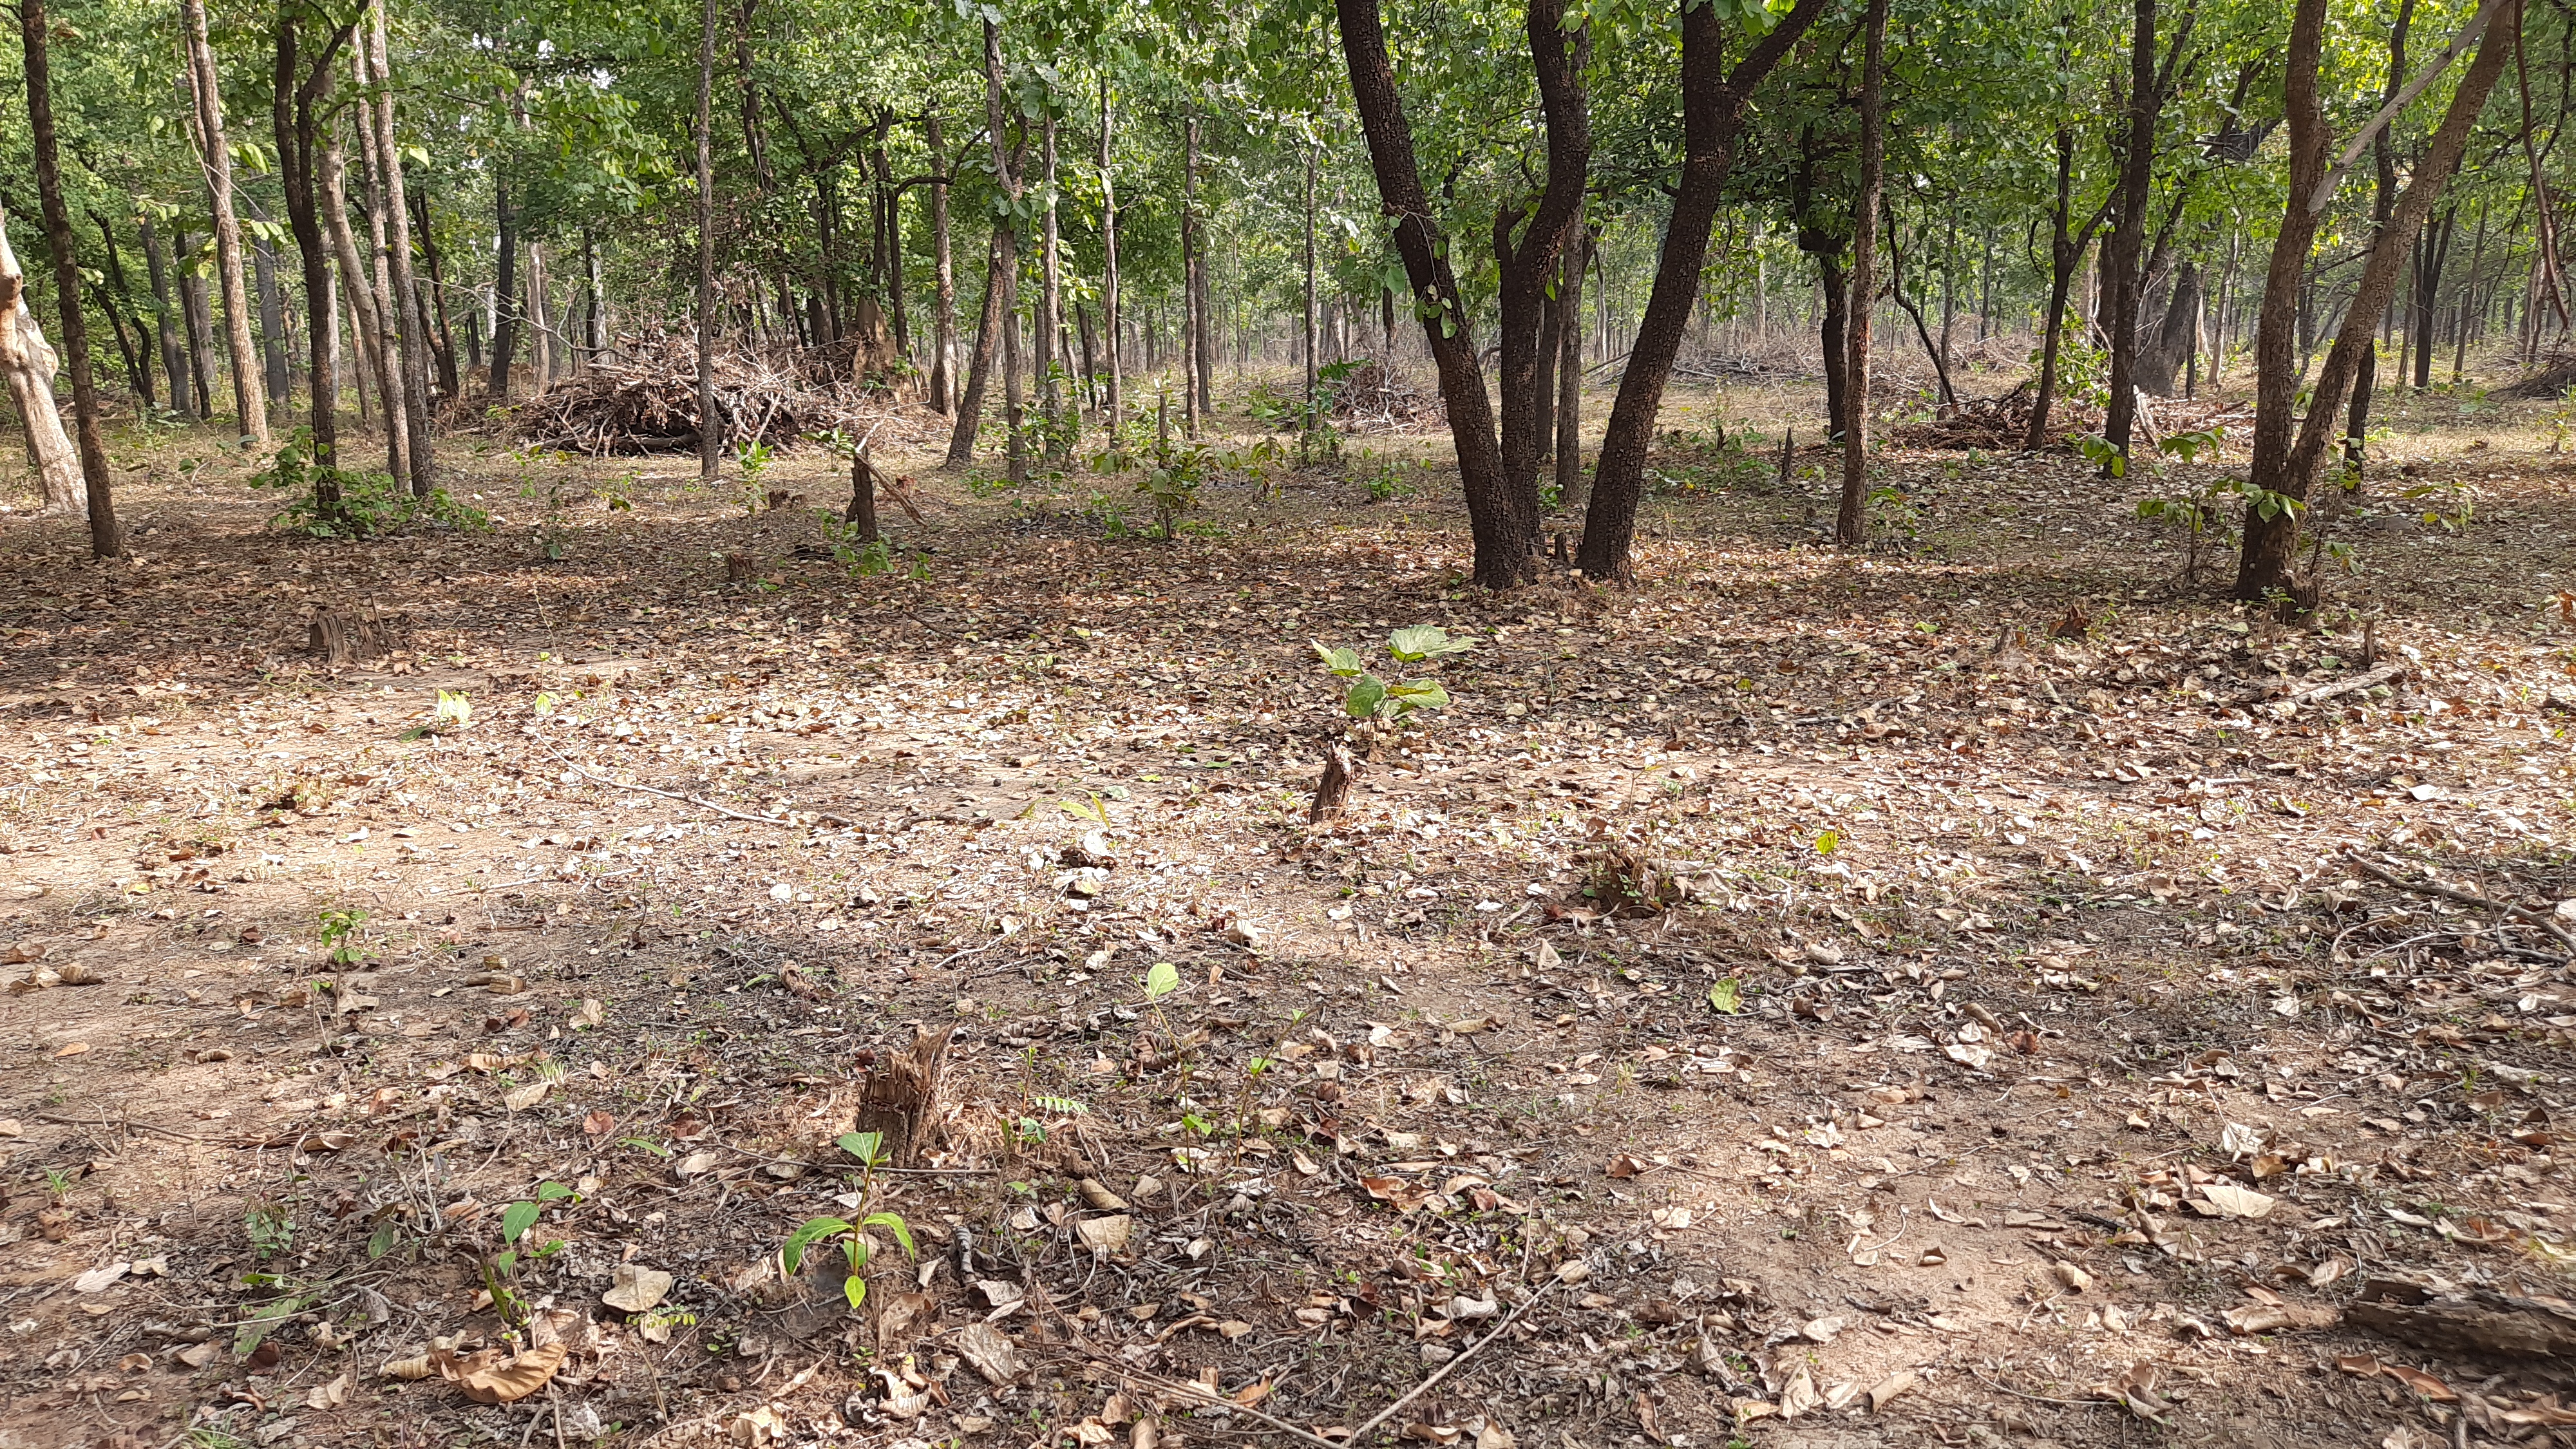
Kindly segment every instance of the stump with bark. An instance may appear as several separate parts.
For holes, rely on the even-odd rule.
[[[328,664],[335,667],[372,662],[393,653],[410,651],[413,646],[413,622],[410,615],[324,610],[308,621],[308,651],[323,656]]]
[[[1324,773],[1310,808],[1310,822],[1319,822],[1342,811],[1355,776],[1357,767],[1348,751],[1339,744],[1327,750]]]
[[[953,1023],[934,1032],[917,1029],[913,1046],[870,1069],[863,1080],[856,1124],[858,1131],[879,1133],[889,1158],[896,1165],[911,1165],[917,1151],[928,1144],[938,1111],[938,1097],[946,1053],[954,1028]]]

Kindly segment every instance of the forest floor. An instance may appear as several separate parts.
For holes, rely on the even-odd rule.
[[[324,543],[273,530],[243,460],[196,431],[115,437],[134,560],[91,565],[76,520],[0,521],[0,945],[14,980],[0,1012],[0,1445],[821,1444],[1660,1444],[2459,1445],[2543,1440],[2576,1419],[2564,1364],[2398,1340],[2345,1315],[2369,1283],[2552,1295],[2576,1246],[2576,1190],[2555,1162],[2576,1010],[2560,929],[2576,927],[2576,458],[2548,452],[2543,419],[2430,397],[2396,419],[2317,629],[2237,607],[2136,504],[2214,473],[2103,482],[2074,457],[1889,451],[1881,551],[1824,547],[1828,457],[1801,452],[1783,488],[1768,436],[1817,405],[1789,385],[1678,398],[1629,591],[1554,581],[1497,598],[1466,589],[1467,533],[1440,434],[1350,439],[1342,464],[1215,486],[1176,539],[1142,537],[1125,479],[1076,476],[1016,492],[930,466],[924,419],[896,572],[854,577],[802,503],[837,507],[847,474],[811,449],[782,457],[762,483],[804,498],[755,514],[680,459],[536,460],[460,436],[442,461],[493,527]],[[1306,820],[1340,704],[1309,639],[1380,655],[1387,630],[1426,623],[1475,642],[1437,670],[1453,704],[1377,743],[1340,818]],[[871,1173],[841,1144],[924,1031],[950,1033],[939,1088],[898,1164]],[[336,671],[304,649],[310,611],[407,612],[408,651]],[[787,1273],[780,1247],[807,1219],[884,1213],[855,1313],[828,1241]],[[2399,888],[2439,882],[2528,916]]]

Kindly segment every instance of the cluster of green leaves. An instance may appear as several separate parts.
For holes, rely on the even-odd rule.
[[[854,1218],[826,1215],[809,1218],[793,1229],[781,1247],[781,1264],[790,1276],[801,1271],[807,1252],[820,1243],[838,1243],[847,1266],[841,1290],[848,1305],[854,1310],[865,1300],[866,1288],[865,1273],[871,1257],[869,1230],[883,1230],[891,1235],[909,1258],[917,1251],[907,1223],[897,1212],[863,1210]],[[867,1201],[875,1170],[887,1164],[889,1154],[881,1134],[873,1132],[851,1132],[838,1137],[837,1144],[862,1165],[861,1202]]]
[[[1446,707],[1451,701],[1445,689],[1435,679],[1417,678],[1391,683],[1368,670],[1360,656],[1352,648],[1329,646],[1317,640],[1309,641],[1326,670],[1342,682],[1344,710],[1350,719],[1366,722],[1389,722],[1407,719],[1416,712]],[[1387,654],[1401,665],[1418,666],[1474,649],[1473,640],[1451,638],[1439,626],[1417,625],[1392,631],[1386,645]]]
[[[355,539],[381,536],[420,522],[469,531],[488,530],[489,514],[457,500],[441,487],[421,497],[398,488],[388,474],[322,465],[315,460],[311,430],[299,426],[261,469],[247,479],[250,488],[284,493],[287,501],[270,522],[290,532],[321,539]],[[336,483],[337,502],[323,501],[322,486]]]

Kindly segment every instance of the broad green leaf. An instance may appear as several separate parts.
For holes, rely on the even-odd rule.
[[[880,1211],[869,1215],[862,1220],[861,1226],[883,1228],[891,1232],[908,1256],[918,1256],[907,1224],[899,1214],[889,1211]]]
[[[573,1189],[553,1180],[540,1183],[536,1193],[537,1202],[551,1201],[573,1196]]]
[[[1814,842],[1814,847],[1819,854],[1829,855],[1837,849],[1841,839],[1836,831],[1828,830],[1821,833]]]
[[[1708,1000],[1713,1009],[1725,1014],[1738,1014],[1741,1009],[1741,985],[1735,978],[1727,978],[1716,983],[1709,989]]]
[[[799,1272],[807,1247],[818,1241],[848,1230],[850,1226],[845,1220],[829,1216],[819,1216],[805,1221],[793,1230],[782,1247],[781,1258],[786,1271],[791,1274]]]
[[[1180,983],[1177,965],[1168,961],[1158,961],[1150,967],[1144,979],[1144,990],[1149,1001],[1157,1000],[1176,991]]]
[[[1310,640],[1311,647],[1330,672],[1340,677],[1348,678],[1361,673],[1363,666],[1355,651],[1340,647],[1329,647],[1318,641]]]
[[[866,1295],[866,1284],[864,1279],[854,1273],[843,1280],[843,1291],[849,1307],[854,1310],[860,1306]]]
[[[524,1200],[511,1203],[505,1207],[501,1220],[502,1235],[504,1243],[516,1243],[534,1224],[542,1212],[538,1202]]]
[[[1405,710],[1447,707],[1452,702],[1444,688],[1433,680],[1415,680],[1391,686],[1386,693]]]
[[[883,1138],[881,1133],[871,1131],[845,1133],[837,1139],[837,1145],[863,1163],[872,1167],[880,1164],[883,1159]]]
[[[1389,652],[1404,662],[1417,663],[1471,650],[1475,647],[1472,640],[1452,638],[1439,626],[1421,625],[1395,630],[1389,637]]]
[[[1352,680],[1345,698],[1346,711],[1351,718],[1364,720],[1374,717],[1387,697],[1387,689],[1384,683],[1371,674],[1361,673]]]

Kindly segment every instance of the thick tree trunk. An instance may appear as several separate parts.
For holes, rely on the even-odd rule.
[[[507,402],[522,323],[519,304],[520,243],[517,226],[517,210],[506,183],[495,183],[495,269],[491,303],[492,337],[485,392],[487,403]]]
[[[233,179],[216,66],[210,49],[203,0],[182,0],[182,21],[188,60],[200,164],[207,184],[217,250],[218,278],[225,318],[227,352],[232,371],[233,389],[242,434],[264,445],[270,438],[263,387],[251,336],[249,309],[243,282],[241,237],[233,200]]]
[[[395,319],[393,342],[397,357],[410,483],[414,495],[426,497],[435,486],[430,416],[427,320],[422,314],[411,260],[412,244],[408,196],[397,135],[385,0],[374,0],[365,50],[376,95],[368,116],[376,200],[370,202],[379,209],[383,281]]]
[[[404,387],[400,313],[388,245],[387,208],[383,168],[374,143],[374,107],[372,98],[362,97],[356,109],[357,147],[368,225],[366,264],[352,275],[361,282],[369,304],[367,319],[374,329],[372,348],[383,409],[389,475],[396,490],[425,495],[427,486],[415,483],[411,473],[409,403]],[[373,4],[352,48],[353,81],[363,92],[372,84]]]
[[[0,367],[23,427],[31,466],[40,482],[46,514],[68,514],[82,507],[82,468],[71,438],[64,428],[51,383],[59,362],[26,300],[26,278],[7,236],[5,216],[0,216]]]
[[[2110,358],[2104,440],[2124,456],[2129,452],[2136,411],[2136,371],[2143,276],[2139,261],[2144,253],[2162,93],[2157,72],[2157,0],[2134,0],[2131,51],[2130,104],[2121,146],[2120,199],[2116,224],[2104,243],[2101,266],[2111,288],[2108,335]]]
[[[1820,305],[1818,317],[1820,357],[1826,361],[1825,374],[1828,439],[1838,441],[1845,436],[1848,420],[1848,308],[1849,278],[1838,248],[1813,252],[1818,270]]]
[[[114,512],[113,483],[100,431],[99,408],[89,353],[84,291],[70,215],[61,186],[56,132],[51,103],[48,43],[51,24],[40,0],[20,0],[26,104],[41,213],[54,267],[64,363],[69,373],[74,399],[76,452],[85,484],[93,557],[110,560],[123,554],[123,536]]]
[[[1874,307],[1877,221],[1883,190],[1885,140],[1884,51],[1888,0],[1870,0],[1863,23],[1866,32],[1864,70],[1859,100],[1861,137],[1860,184],[1854,214],[1853,276],[1850,291],[1853,303],[1849,324],[1843,473],[1836,539],[1846,549],[1867,543],[1866,489],[1869,412],[1869,355]]]
[[[2439,199],[2467,144],[2469,132],[2518,40],[2521,9],[2513,0],[2490,0],[2478,49],[2386,225],[2379,229],[2354,296],[2312,389],[2310,404],[2293,443],[2291,417],[2300,378],[2290,365],[2294,297],[2325,203],[2327,135],[2317,82],[2324,30],[2324,0],[2298,0],[2285,65],[2285,109],[2290,125],[2290,183],[2257,335],[2258,403],[2250,481],[2259,489],[2305,504],[2342,403],[2406,267],[2408,249]],[[2292,584],[2299,537],[2298,511],[2284,506],[2267,519],[2250,509],[2243,538],[2235,597],[2255,601]]]
[[[167,387],[169,410],[183,417],[194,415],[183,333],[184,320],[175,299],[170,280],[170,270],[160,237],[151,217],[147,213],[140,221],[141,244],[145,255],[149,285],[156,302],[155,328]]]
[[[276,21],[272,124],[291,229],[298,243],[308,316],[311,456],[317,513],[326,521],[339,517],[342,497],[338,432],[337,336],[331,251],[317,191],[324,150],[322,138],[337,49],[350,38],[351,26],[336,27],[309,63],[303,56],[301,23],[293,12],[281,10]]]
[[[1593,146],[1583,76],[1590,59],[1591,33],[1587,23],[1567,45],[1563,0],[1527,0],[1523,26],[1542,103],[1547,141],[1547,177],[1518,244],[1509,235],[1518,207],[1497,211],[1492,245],[1498,264],[1500,448],[1506,495],[1520,516],[1521,530],[1535,548],[1541,528],[1537,468],[1547,424],[1540,402],[1540,358],[1547,287],[1580,211]]]
[[[971,463],[980,428],[982,410],[1000,341],[1004,296],[1004,228],[996,226],[990,239],[986,280],[976,337],[971,352],[963,390],[958,400],[946,462],[959,466]]]
[[[367,391],[373,391],[380,406],[387,405],[385,334],[364,254],[349,223],[346,199],[346,156],[339,136],[329,131],[320,156],[320,182],[324,201],[323,214],[336,257],[339,278],[349,305],[349,321],[360,390],[361,421],[365,420]],[[387,426],[388,470],[398,489],[407,486],[400,428]],[[390,405],[385,408],[389,425],[392,417]]]
[[[2195,261],[2186,259],[2177,263],[2168,281],[2157,327],[2139,348],[2135,377],[2138,388],[2150,395],[2160,397],[2176,396],[2178,376],[2195,350],[2198,320],[2205,301],[2202,275]],[[2150,304],[2142,312],[2159,311]]]
[[[953,413],[956,406],[956,298],[947,176],[953,161],[944,148],[939,119],[934,109],[923,118],[930,170],[941,179],[931,182],[930,201],[935,257],[933,335],[933,355],[929,372],[929,405],[944,415]]]
[[[260,343],[267,408],[273,428],[285,425],[292,386],[284,299],[278,276],[276,248],[263,228],[250,238],[253,279],[261,331]],[[243,203],[254,221],[266,222],[270,218],[255,197],[243,197]]]
[[[1499,591],[1528,581],[1536,575],[1535,541],[1530,525],[1511,497],[1469,316],[1423,188],[1411,132],[1385,44],[1377,0],[1336,0],[1338,29],[1383,208],[1395,221],[1394,236],[1435,363],[1451,429],[1474,539],[1474,582]]]
[[[1583,371],[1583,333],[1581,301],[1584,276],[1589,264],[1595,234],[1582,227],[1580,215],[1574,240],[1563,250],[1559,300],[1561,314],[1555,419],[1555,470],[1560,509],[1571,511],[1582,505],[1581,390]]]
[[[1800,0],[1731,70],[1721,75],[1725,27],[1712,4],[1678,0],[1685,154],[1646,310],[1638,325],[1598,456],[1578,561],[1586,575],[1596,579],[1626,579],[1646,460],[1664,393],[1696,295],[1716,207],[1722,199],[1748,95],[1807,31],[1823,7],[1823,0]]]

